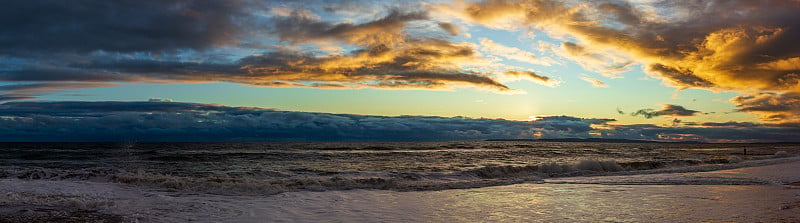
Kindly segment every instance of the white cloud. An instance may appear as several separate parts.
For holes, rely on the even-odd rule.
[[[579,78],[591,84],[592,84],[593,87],[604,88],[608,88],[609,86],[605,83],[595,78],[594,78],[587,76],[583,76]]]

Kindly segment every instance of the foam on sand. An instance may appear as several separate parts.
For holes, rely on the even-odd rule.
[[[648,221],[664,222],[673,221],[733,221],[800,222],[800,188],[785,185],[800,182],[800,159],[791,157],[772,160],[750,160],[734,164],[744,168],[714,171],[612,176],[593,176],[545,179],[545,183],[532,183],[465,189],[402,192],[390,190],[293,191],[274,195],[217,195],[205,193],[189,193],[178,190],[148,189],[126,184],[87,181],[0,179],[0,217],[6,219],[29,220],[59,220],[65,217],[72,219],[137,222],[175,222],[198,221],[218,222],[309,221],[355,221],[430,222],[497,221],[504,220],[534,222],[585,221],[637,222]],[[606,170],[599,161],[597,165],[583,163],[600,174],[598,165]],[[556,168],[552,165],[543,165],[542,171]],[[727,182],[747,185],[721,185]],[[762,166],[771,162],[779,164]]]

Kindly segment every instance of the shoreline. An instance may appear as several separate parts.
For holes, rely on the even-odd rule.
[[[686,172],[604,176],[588,176],[546,179],[543,183],[527,183],[464,189],[401,192],[388,190],[295,191],[268,196],[229,196],[146,189],[124,184],[78,181],[61,181],[4,179],[0,180],[0,196],[5,196],[0,204],[0,222],[128,222],[145,221],[172,222],[195,221],[258,222],[267,219],[282,221],[308,221],[321,220],[350,221],[493,221],[506,219],[521,221],[608,221],[614,222],[667,221],[760,221],[783,222],[800,221],[800,171],[800,156],[770,160],[755,160],[738,163],[743,167],[702,172]],[[492,211],[489,217],[481,215],[473,206]],[[773,163],[769,165],[752,166],[766,163]]]

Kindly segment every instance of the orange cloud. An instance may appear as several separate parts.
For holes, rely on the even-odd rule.
[[[187,61],[179,58],[129,57],[112,54],[108,56],[85,56],[68,59],[61,58],[45,67],[38,64],[19,64],[16,69],[0,71],[0,81],[21,81],[58,82],[68,81],[91,82],[130,82],[169,83],[228,82],[267,87],[300,87],[334,89],[354,88],[411,89],[446,90],[464,87],[471,87],[501,93],[523,93],[518,90],[511,89],[496,79],[496,71],[486,68],[492,64],[477,52],[475,44],[454,42],[439,37],[411,36],[405,28],[411,22],[428,20],[427,13],[423,11],[406,12],[392,9],[384,17],[361,23],[335,23],[322,20],[308,10],[298,9],[290,11],[285,8],[275,8],[270,12],[274,15],[270,29],[276,37],[292,45],[277,48],[270,52],[246,56],[235,61]],[[358,48],[346,53],[320,54],[296,44],[310,44],[323,50],[329,46],[344,43]],[[452,34],[459,31],[453,24],[439,23],[439,27]],[[9,96],[5,99],[22,98]]]
[[[763,120],[768,121],[795,122],[800,122],[800,93],[796,92],[790,92],[781,94],[775,93],[761,93],[754,95],[745,95],[732,98],[731,101],[737,106],[739,111],[752,112],[761,115]]]
[[[531,71],[508,71],[504,73],[505,76],[515,78],[519,78],[526,79],[539,84],[551,87],[555,87],[559,85],[561,82],[559,81],[546,76],[543,76]]]
[[[689,88],[707,89],[712,91],[731,90],[748,94],[752,92],[766,92],[793,93],[800,92],[800,44],[796,40],[800,38],[800,2],[792,0],[756,1],[741,0],[700,2],[684,0],[654,3],[616,1],[566,2],[550,0],[487,0],[474,3],[457,2],[452,5],[437,5],[433,8],[445,13],[450,13],[471,22],[495,28],[517,28],[532,27],[548,32],[551,36],[566,40],[557,54],[574,60],[586,68],[611,76],[608,72],[593,65],[603,61],[602,52],[621,58],[630,58],[633,62],[645,65],[649,73],[663,79],[666,84],[682,89]],[[578,40],[573,44],[569,39]]]

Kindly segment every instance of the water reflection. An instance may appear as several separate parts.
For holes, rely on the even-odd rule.
[[[284,197],[267,203],[278,204],[283,200],[303,198],[307,203],[299,204],[304,209],[331,209],[335,216],[311,215],[307,216],[287,215],[285,211],[271,210],[265,213],[273,219],[290,219],[347,220],[392,221],[435,222],[690,222],[713,221],[758,222],[800,222],[800,208],[797,201],[800,196],[800,190],[786,189],[780,186],[724,185],[598,185],[576,184],[522,184],[517,185],[472,189],[416,192],[356,191],[291,193]],[[293,209],[298,207],[282,207],[271,206],[263,208]],[[795,206],[781,210],[786,204]]]

